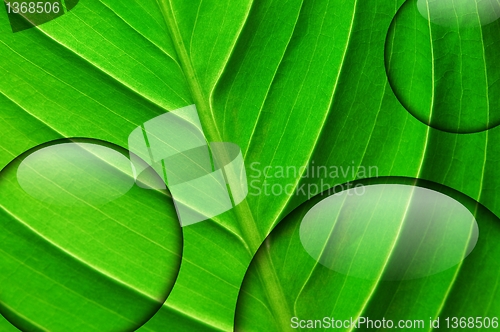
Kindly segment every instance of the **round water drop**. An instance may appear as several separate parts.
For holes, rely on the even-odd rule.
[[[23,331],[134,331],[151,318],[164,303],[174,284],[179,270],[182,253],[182,234],[173,203],[165,191],[143,189],[135,185],[130,162],[126,157],[127,151],[110,143],[87,139],[54,141],[35,148],[18,157],[0,172],[0,313],[15,326]]]
[[[387,35],[385,50],[385,62],[387,75],[391,86],[399,101],[412,115],[426,125],[443,131],[455,133],[473,133],[490,129],[500,124],[500,67],[498,63],[498,55],[500,51],[500,2],[491,0],[408,0],[400,8],[392,22]]]
[[[48,146],[34,152],[24,159],[17,170],[17,176],[19,183],[24,190],[33,197],[48,204],[74,205],[101,204],[111,201],[127,193],[135,183],[129,159],[117,151],[101,145],[83,142],[73,142]]]
[[[457,265],[471,253],[478,240],[478,226],[474,217],[466,207],[456,200],[439,192],[418,186],[395,184],[376,184],[366,186],[363,195],[353,189],[342,191],[319,202],[303,218],[300,228],[300,239],[304,248],[310,256],[326,267],[342,274],[370,280],[384,279],[389,280],[403,280],[421,278],[435,274]]]
[[[423,17],[433,23],[449,27],[455,27],[458,25],[465,27],[476,27],[482,25],[487,25],[495,21],[500,18],[500,3],[496,0],[418,0],[417,4],[418,10]]]

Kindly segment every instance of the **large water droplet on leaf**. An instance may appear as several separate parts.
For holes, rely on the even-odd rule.
[[[102,204],[120,197],[130,190],[134,183],[133,173],[129,159],[119,152],[98,144],[82,143],[64,143],[45,147],[31,154],[23,160],[18,169],[17,176],[19,183],[23,189],[33,197],[43,202],[50,204],[73,205]]]
[[[111,144],[93,140],[66,141],[43,145],[27,152],[9,164],[0,174],[0,313],[22,331],[135,331],[161,307],[173,286],[179,269],[182,250],[182,234],[173,203],[165,191],[143,189],[135,185],[130,162],[126,157],[127,151]]]
[[[418,0],[417,5],[420,14],[431,22],[442,26],[455,27],[458,25],[465,26],[472,26],[477,27],[481,25],[487,25],[500,18],[500,3],[496,0]]]
[[[500,2],[489,0],[408,0],[398,11],[391,25],[387,36],[385,52],[386,71],[392,88],[401,103],[412,115],[425,124],[440,130],[456,133],[469,133],[487,130],[500,124],[500,67],[497,62],[500,48]]]
[[[373,280],[379,279],[400,280],[422,278],[445,270],[457,265],[473,250],[478,238],[478,228],[476,220],[468,209],[455,199],[433,190],[416,186],[395,184],[377,184],[364,187],[364,191],[349,189],[328,197],[317,204],[305,215],[300,227],[300,238],[305,250],[315,259],[327,268],[346,275]]]

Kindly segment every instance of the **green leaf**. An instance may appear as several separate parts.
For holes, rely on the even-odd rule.
[[[497,147],[498,129],[471,135],[456,135],[437,131],[417,120],[401,105],[393,92],[386,74],[384,47],[391,23],[403,1],[368,0],[364,1],[290,1],[285,3],[274,0],[187,1],[169,0],[147,1],[87,0],[79,3],[72,11],[57,19],[33,29],[12,34],[6,14],[0,17],[0,66],[5,75],[0,75],[0,164],[2,168],[16,157],[34,146],[63,137],[86,137],[108,141],[126,148],[128,135],[141,124],[165,112],[196,103],[208,141],[226,141],[238,144],[242,150],[249,178],[249,197],[236,208],[208,221],[187,227],[183,230],[184,248],[181,268],[176,284],[164,306],[141,330],[150,331],[179,330],[232,330],[236,304],[241,284],[251,259],[263,240],[282,219],[310,197],[329,187],[366,176],[403,176],[430,180],[443,184],[474,198],[496,213],[500,212]],[[473,292],[459,290],[468,278],[478,275],[479,280],[499,280],[493,273],[464,264],[447,288],[457,290],[448,294],[435,292],[432,299],[435,312],[455,312],[454,305],[463,299],[480,308],[482,299],[496,303],[498,289],[474,298]],[[267,259],[256,268],[265,276],[261,292],[271,312],[278,309],[282,299],[294,295],[283,293],[279,277]],[[312,164],[336,168],[349,171],[333,176],[321,177],[308,175]],[[164,202],[171,218],[175,217],[172,202]],[[360,166],[373,170],[371,175],[356,173]],[[365,289],[375,294],[382,286],[373,285]],[[279,167],[290,167],[290,172],[281,177]],[[408,29],[421,27],[408,22]],[[484,99],[478,98],[478,105],[484,105]]]

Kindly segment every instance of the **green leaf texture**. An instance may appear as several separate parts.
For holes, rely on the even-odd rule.
[[[174,0],[141,1],[85,0],[62,17],[33,29],[12,34],[6,14],[0,14],[0,105],[0,168],[34,146],[63,137],[85,137],[107,141],[127,149],[127,136],[141,124],[165,112],[196,103],[207,140],[232,142],[241,146],[249,181],[249,194],[246,200],[232,210],[211,220],[183,228],[183,257],[178,279],[165,304],[139,331],[231,331],[234,327],[235,311],[241,285],[252,258],[264,240],[285,216],[296,221],[304,210],[296,208],[320,191],[364,176],[351,171],[332,177],[305,176],[310,165],[334,166],[341,168],[376,167],[376,176],[399,176],[429,180],[452,188],[481,203],[495,214],[500,214],[498,161],[500,132],[498,128],[472,134],[462,135],[439,131],[418,120],[397,99],[386,72],[386,41],[392,23],[404,1],[376,0],[283,1],[269,0],[188,1]],[[321,294],[321,302],[339,298],[338,311],[346,313],[359,303],[356,311],[381,315],[385,309],[396,308],[402,292],[419,302],[422,290],[435,315],[472,314],[475,307],[479,316],[498,312],[500,270],[495,262],[498,238],[493,223],[480,226],[480,243],[467,262],[451,275],[445,275],[436,289],[419,283],[401,285],[399,291],[383,283],[359,286],[364,292],[361,298],[349,298],[357,285],[339,277],[327,279],[330,292]],[[275,259],[282,260],[280,244],[291,240],[291,230],[278,239],[272,236],[270,246],[278,254],[255,260],[250,269],[262,277],[262,284],[247,287],[259,290],[252,295],[268,318],[248,329],[287,329],[272,322],[289,319],[281,308],[299,299],[282,284],[284,276],[274,268]],[[481,40],[488,46],[485,36],[474,34],[474,54],[463,51],[463,62],[481,53]],[[485,89],[473,91],[466,101],[484,108]],[[309,265],[294,272],[299,282],[314,272]],[[392,52],[412,52],[416,39],[401,39],[403,49]],[[400,23],[422,40],[416,20]],[[416,304],[404,307],[404,315],[419,316],[422,312]],[[276,169],[289,166],[298,172],[276,177]],[[435,104],[454,97],[459,89],[450,95],[435,93]],[[288,193],[266,194],[273,187],[288,187]],[[170,218],[176,218],[172,203],[165,199]],[[470,120],[457,111],[456,117],[465,124]],[[313,283],[327,282],[319,276],[309,279]],[[436,88],[448,84],[435,78]],[[312,297],[318,285],[308,285]],[[498,84],[494,77],[487,76],[491,85]],[[426,72],[412,62],[406,64]],[[454,71],[450,81],[460,76]],[[377,308],[377,299],[385,301]]]

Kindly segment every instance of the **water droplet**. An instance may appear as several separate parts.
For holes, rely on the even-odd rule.
[[[72,205],[102,204],[113,200],[127,193],[134,184],[134,177],[129,159],[117,151],[101,145],[90,143],[75,142],[73,143],[63,143],[45,147],[32,153],[23,160],[18,169],[17,176],[19,183],[23,189],[33,197],[48,204]]]
[[[418,10],[423,17],[433,23],[449,27],[454,27],[458,25],[465,27],[476,27],[482,25],[487,25],[497,20],[500,16],[500,3],[496,0],[418,0],[417,4]]]
[[[500,51],[500,2],[491,0],[408,0],[398,11],[389,29],[386,41],[385,54],[386,70],[391,87],[401,103],[412,115],[425,124],[443,131],[455,133],[472,133],[490,129],[500,124],[500,68],[498,64],[498,55]]]
[[[91,330],[102,331],[135,331],[156,313],[165,301],[173,286],[179,270],[182,253],[182,234],[173,203],[163,190],[147,190],[135,185],[130,161],[126,156],[128,151],[112,144],[89,139],[55,141],[35,148],[17,158],[0,172],[0,313],[22,331],[40,330],[57,331]]]
[[[372,280],[382,278],[388,280],[402,280],[419,278],[435,274],[457,265],[472,252],[478,238],[478,228],[476,220],[468,209],[455,199],[433,190],[416,186],[396,184],[375,184],[366,186],[362,194],[354,189],[345,190],[321,201],[308,211],[301,222],[300,231],[300,240],[305,250],[320,263],[330,269],[346,275]]]

